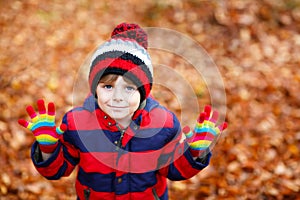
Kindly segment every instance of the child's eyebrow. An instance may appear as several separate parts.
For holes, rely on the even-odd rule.
[[[135,84],[131,83],[126,83],[126,86],[129,86],[137,88],[137,86]]]
[[[99,84],[114,84],[114,81],[100,81]]]

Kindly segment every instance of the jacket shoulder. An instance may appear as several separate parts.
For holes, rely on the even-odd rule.
[[[150,97],[147,101],[144,112],[141,125],[141,128],[178,128],[179,126],[179,122],[175,114],[174,113],[158,103],[157,101],[151,98]]]
[[[63,123],[65,123],[70,131],[77,130],[92,130],[99,129],[99,123],[96,116],[96,108],[95,110],[91,110],[87,109],[83,106],[84,107],[76,107],[70,110],[64,115],[63,119]]]

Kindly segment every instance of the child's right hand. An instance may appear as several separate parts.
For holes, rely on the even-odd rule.
[[[48,113],[46,110],[45,104],[43,100],[38,100],[37,103],[39,115],[37,115],[32,106],[27,106],[26,110],[32,121],[32,122],[27,121],[23,119],[19,119],[18,123],[22,126],[32,131],[36,139],[36,140],[39,144],[40,150],[45,153],[50,153],[54,152],[56,147],[57,147],[59,138],[64,132],[67,128],[66,124],[61,124],[60,127],[56,127],[55,124],[55,107],[54,103],[50,102],[48,105]]]

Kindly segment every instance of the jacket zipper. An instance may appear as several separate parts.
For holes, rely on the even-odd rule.
[[[118,125],[117,127],[121,133],[121,135],[117,144],[116,150],[118,151],[121,147],[122,145],[122,141],[125,131],[126,130],[122,130]]]
[[[154,196],[154,199],[156,200],[160,200],[159,196],[158,196],[156,191],[155,188],[152,188],[152,192]]]
[[[89,200],[90,198],[90,194],[91,192],[89,188],[85,189],[84,190],[84,196],[85,200]]]

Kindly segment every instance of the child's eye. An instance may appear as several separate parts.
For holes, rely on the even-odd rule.
[[[112,89],[114,87],[111,85],[107,85],[109,84],[102,86],[106,89]]]
[[[126,90],[129,91],[135,91],[136,89],[136,87],[132,86],[126,86]]]

